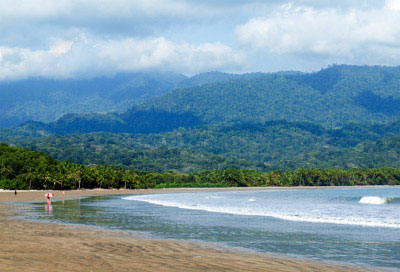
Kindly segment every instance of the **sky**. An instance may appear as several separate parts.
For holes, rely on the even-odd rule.
[[[316,71],[331,64],[378,65],[400,66],[400,0],[301,0],[295,1],[267,0],[29,0],[0,0],[0,80],[13,80],[41,76],[51,78],[87,78],[124,72],[155,71],[183,73],[189,75],[210,71],[220,71],[237,73],[254,72],[271,72],[287,70],[306,71]]]

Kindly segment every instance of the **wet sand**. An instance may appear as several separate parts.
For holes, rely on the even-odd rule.
[[[214,245],[209,243],[196,243],[171,240],[137,238],[124,231],[108,231],[68,225],[30,222],[11,218],[18,212],[18,205],[8,205],[12,203],[30,201],[41,201],[45,202],[44,191],[19,191],[17,195],[9,191],[0,191],[0,271],[351,271],[367,271],[356,267],[347,267],[328,263],[305,261],[273,256],[265,254],[254,254],[239,252],[224,248],[218,248]],[[66,191],[64,198],[69,199],[83,196],[155,193],[193,191],[193,189],[169,189],[167,190],[100,190]],[[62,200],[62,193],[57,190],[55,200]]]

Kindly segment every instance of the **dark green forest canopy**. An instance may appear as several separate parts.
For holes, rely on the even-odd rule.
[[[285,120],[293,122],[309,122],[316,123],[328,128],[344,125],[350,121],[368,122],[375,121],[392,121],[400,117],[399,105],[400,93],[400,67],[362,66],[335,65],[315,73],[307,74],[272,74],[262,75],[253,79],[231,81],[220,83],[204,85],[199,87],[174,90],[162,96],[142,102],[139,107],[143,109],[156,109],[183,113],[188,111],[202,118],[205,123],[250,122],[262,123],[266,121],[277,120]]]
[[[96,165],[89,166],[59,161],[43,153],[21,148],[11,147],[5,144],[0,144],[0,188],[11,189],[65,189],[88,188],[154,188],[177,187],[234,187],[257,186],[323,186],[334,185],[338,186],[345,185],[400,185],[400,169],[390,168],[368,169],[328,169],[324,170],[318,169],[301,169],[283,172],[279,171],[263,172],[252,170],[244,170],[232,169],[205,171],[188,174],[168,172],[164,173],[132,171],[117,167]]]
[[[350,123],[340,128],[326,129],[322,126],[304,122],[270,121],[263,124],[241,123],[230,125],[206,125],[189,128],[179,128],[169,132],[150,134],[107,133],[102,132],[85,134],[53,135],[37,130],[30,130],[26,127],[1,131],[0,140],[14,145],[27,147],[33,150],[43,151],[57,159],[83,164],[111,164],[132,169],[162,172],[172,171],[181,172],[195,172],[205,170],[234,168],[267,171],[279,169],[284,170],[293,170],[299,168],[350,168],[354,167],[367,168],[388,166],[393,167],[400,167],[400,147],[398,143],[400,132],[400,121],[379,124],[361,123]]]

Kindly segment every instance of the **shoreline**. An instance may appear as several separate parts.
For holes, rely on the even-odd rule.
[[[76,226],[65,224],[54,224],[43,222],[32,222],[10,218],[18,213],[16,204],[26,202],[45,202],[44,193],[49,191],[21,191],[15,196],[13,191],[0,191],[0,239],[2,243],[0,250],[0,271],[42,271],[45,267],[46,271],[58,271],[62,270],[75,271],[152,271],[156,270],[169,271],[202,271],[206,270],[219,271],[346,271],[375,271],[369,269],[337,264],[297,259],[258,253],[251,253],[241,252],[228,248],[216,247],[208,243],[182,241],[163,239],[153,239],[132,237],[128,232],[101,230],[84,226]],[[102,189],[74,191],[65,191],[64,200],[84,197],[107,195],[126,195],[160,193],[169,193],[199,191],[223,191],[234,190],[239,188],[185,188],[179,189],[106,190]],[[272,189],[268,187],[251,187],[238,190],[249,190]],[[55,201],[63,200],[59,196],[62,191],[56,191]],[[283,189],[293,189],[284,186]]]
[[[242,191],[276,190],[293,190],[336,189],[351,189],[374,188],[393,188],[400,187],[400,185],[365,185],[363,186],[303,186],[281,187],[223,187],[207,188],[209,187],[201,188],[173,188],[151,189],[104,189],[98,188],[92,189],[70,190],[65,190],[65,196],[62,195],[63,190],[17,190],[17,196],[14,195],[14,190],[6,190],[0,189],[0,203],[8,202],[12,203],[19,202],[46,202],[44,194],[48,192],[56,194],[52,201],[58,201],[86,197],[102,195],[125,195],[148,194],[171,193],[186,193],[203,191],[204,192]]]

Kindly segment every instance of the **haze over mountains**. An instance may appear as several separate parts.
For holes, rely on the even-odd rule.
[[[145,99],[161,95],[174,88],[194,86],[212,82],[221,82],[242,76],[213,72],[189,77],[173,73],[146,73],[133,73],[119,74],[108,77],[100,77],[88,79],[57,79],[35,78],[13,81],[0,81],[0,128],[16,126],[23,122],[30,120],[46,122],[54,121],[68,113],[103,112],[123,112],[129,109],[136,103]]]

